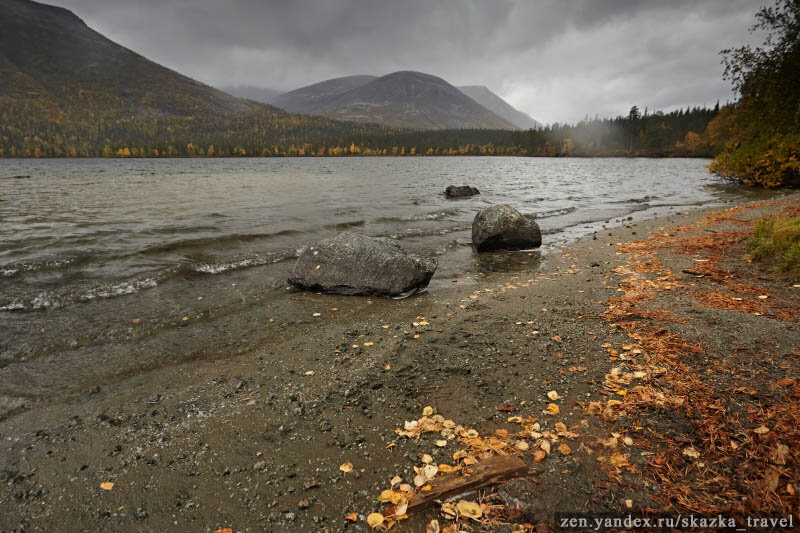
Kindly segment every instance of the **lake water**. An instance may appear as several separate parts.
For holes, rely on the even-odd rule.
[[[440,265],[430,291],[459,276],[493,268],[535,268],[539,255],[507,254],[506,260],[478,263],[470,248],[470,225],[478,208],[505,202],[524,212],[536,213],[547,245],[561,243],[604,228],[667,211],[720,203],[746,194],[741,189],[722,184],[704,169],[708,161],[693,159],[589,159],[431,157],[419,158],[198,159],[120,160],[0,160],[0,384],[0,393],[11,397],[69,388],[84,377],[80,369],[104,362],[122,373],[135,371],[119,361],[140,352],[135,368],[151,367],[183,357],[179,352],[222,353],[242,343],[243,330],[263,322],[270,311],[287,305],[287,279],[299,249],[344,229],[395,238],[410,251],[438,256]],[[195,346],[188,346],[176,333],[186,315],[209,320]],[[448,200],[441,193],[450,183],[478,186],[482,195],[470,199]],[[226,324],[224,318],[247,310],[259,313],[252,325]],[[141,318],[147,327],[131,328],[132,318]]]

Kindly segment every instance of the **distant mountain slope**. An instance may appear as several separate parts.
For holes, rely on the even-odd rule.
[[[391,134],[394,129],[374,124],[346,123],[319,116],[291,115],[277,108],[232,96],[161,66],[111,41],[90,28],[71,11],[26,0],[0,0],[0,157],[109,157],[114,156],[131,157],[218,155],[299,155],[341,152],[356,141]]]
[[[260,103],[269,104],[277,97],[284,93],[284,91],[268,88],[249,86],[223,86],[218,88],[228,94],[241,98],[252,100]]]
[[[347,92],[360,87],[377,79],[375,76],[365,75],[355,75],[326,80],[288,92],[274,98],[271,104],[291,113],[314,114],[320,109],[328,105],[338,97]]]
[[[112,114],[127,118],[169,115],[192,115],[205,112],[223,113],[242,112],[252,108],[252,104],[167,69],[111,41],[90,28],[79,18],[68,10],[27,0],[0,0],[0,98],[34,100],[40,106],[56,112],[76,108],[105,115]]]
[[[441,78],[427,74],[410,71],[400,71],[378,78],[367,76],[354,76],[330,80],[296,90],[276,98],[272,104],[291,112],[315,114],[348,121],[372,122],[395,127],[419,129],[518,129],[515,125],[487,109]]]
[[[477,102],[488,109],[521,129],[538,129],[543,125],[531,117],[527,114],[516,109],[500,97],[484,86],[461,86],[457,88]]]

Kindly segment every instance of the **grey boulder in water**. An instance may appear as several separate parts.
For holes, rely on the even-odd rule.
[[[479,252],[497,250],[511,250],[528,249],[540,247],[542,243],[541,232],[534,215],[523,215],[510,206],[501,204],[480,210],[475,216],[472,226],[472,241],[474,249]]]
[[[427,287],[438,265],[436,259],[416,257],[408,254],[393,240],[385,238],[375,238],[355,233],[343,232],[332,238],[323,240],[303,251],[296,262],[289,281],[293,285],[300,288],[349,295],[374,295],[390,297],[403,296]]]
[[[474,187],[466,185],[458,186],[451,185],[447,187],[446,186],[445,195],[448,198],[456,198],[469,197],[480,194],[479,190]]]

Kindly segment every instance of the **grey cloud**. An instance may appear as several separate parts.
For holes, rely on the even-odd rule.
[[[306,0],[284,1],[250,0],[50,0],[70,9],[104,35],[162,64],[212,85],[248,84],[287,90],[332,77],[353,74],[383,74],[403,68],[440,75],[454,84],[485,84],[541,121],[575,121],[587,114],[612,115],[625,112],[632,103],[667,109],[731,98],[729,87],[721,78],[718,50],[752,40],[747,31],[758,5],[749,0],[683,0],[667,1],[607,0],[436,0]]]

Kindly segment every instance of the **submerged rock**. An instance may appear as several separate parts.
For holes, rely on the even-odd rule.
[[[480,194],[479,190],[474,187],[466,185],[458,186],[451,185],[446,188],[445,193],[446,198],[454,198],[469,197]]]
[[[476,215],[472,225],[472,241],[474,249],[478,252],[496,250],[512,250],[536,248],[541,246],[542,242],[541,232],[534,215],[523,215],[510,206],[501,204],[480,210]]]
[[[375,238],[355,233],[343,232],[332,238],[323,240],[302,252],[293,269],[289,282],[299,288],[349,295],[368,294],[383,296],[398,296],[413,292],[427,286],[438,265],[436,259],[415,257],[406,253],[395,241],[385,238]]]

